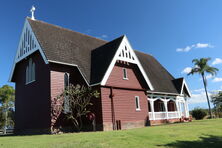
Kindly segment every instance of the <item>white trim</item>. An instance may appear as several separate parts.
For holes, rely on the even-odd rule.
[[[75,64],[73,64],[62,62],[52,60],[48,60],[48,62],[59,64],[71,66],[76,66],[77,68],[77,65]]]
[[[183,77],[183,81],[181,90],[180,95],[183,95],[184,85],[187,89],[189,97],[191,97],[191,94],[186,82],[184,78]]]
[[[24,24],[22,32],[20,38],[19,44],[17,49],[16,56],[15,56],[12,68],[9,79],[10,83],[12,81],[12,77],[14,73],[15,67],[18,62],[24,59],[33,53],[38,50],[40,53],[45,63],[48,64],[47,58],[46,57],[35,35],[33,31],[32,30],[31,26],[28,21],[27,19],[26,19]],[[27,35],[27,31],[28,29],[28,34],[30,35]]]
[[[131,63],[137,64],[137,65],[139,68],[146,82],[151,90],[155,90],[154,89],[151,83],[142,66],[137,57],[128,40],[126,36],[124,36],[121,43],[120,44],[113,58],[111,63],[108,68],[101,82],[101,85],[105,85],[110,75],[115,64],[117,60],[125,61]],[[131,58],[128,56],[124,57],[123,55],[124,55],[123,49],[124,51],[126,46],[127,48],[127,52],[129,52],[133,58]]]
[[[136,111],[141,111],[140,104],[140,97],[139,96],[135,96],[135,101]],[[137,105],[138,103],[138,107],[137,109]]]
[[[170,95],[180,96],[182,94],[173,93],[161,92],[147,91],[147,93],[153,94],[157,94]]]

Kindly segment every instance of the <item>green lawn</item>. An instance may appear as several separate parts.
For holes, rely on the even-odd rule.
[[[206,148],[211,147],[218,148],[222,148],[222,119],[213,119],[209,120],[195,121],[188,123],[183,123],[171,124],[159,126],[146,127],[138,129],[104,132],[99,132],[77,133],[72,134],[50,135],[44,135],[22,136],[14,136],[0,137],[0,148],[64,148],[123,148],[143,148],[162,147],[185,148]]]

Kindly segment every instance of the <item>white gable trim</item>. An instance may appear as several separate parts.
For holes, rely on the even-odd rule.
[[[20,39],[16,54],[16,56],[15,56],[12,68],[9,79],[10,83],[12,80],[12,76],[13,76],[16,64],[17,63],[33,53],[38,50],[40,53],[45,63],[48,64],[48,61],[37,39],[33,31],[32,30],[31,26],[26,18],[24,25]]]
[[[115,64],[117,60],[125,61],[131,63],[137,64],[147,84],[151,90],[155,90],[154,89],[152,85],[143,68],[135,53],[126,36],[124,36],[121,43],[120,44],[113,58],[111,63],[108,68],[101,82],[101,85],[105,85],[110,75]]]
[[[180,93],[182,96],[183,92],[185,86],[187,90],[188,92],[188,94],[191,98],[191,94],[187,84],[184,78],[183,81],[181,91]]]

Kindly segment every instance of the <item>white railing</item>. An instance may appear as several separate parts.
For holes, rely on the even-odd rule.
[[[170,119],[175,118],[179,118],[179,115],[177,111],[172,111],[174,112],[168,112],[168,118]]]
[[[180,118],[178,112],[176,111],[172,111],[174,112],[167,112],[169,113],[165,112],[153,112],[155,113],[149,112],[149,118],[150,120],[154,120],[169,119]],[[168,113],[168,118],[167,116]]]

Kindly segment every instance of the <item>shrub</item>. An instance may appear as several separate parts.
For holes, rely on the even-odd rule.
[[[202,120],[207,114],[205,110],[204,109],[196,108],[191,112],[192,116],[193,117],[197,120]]]

